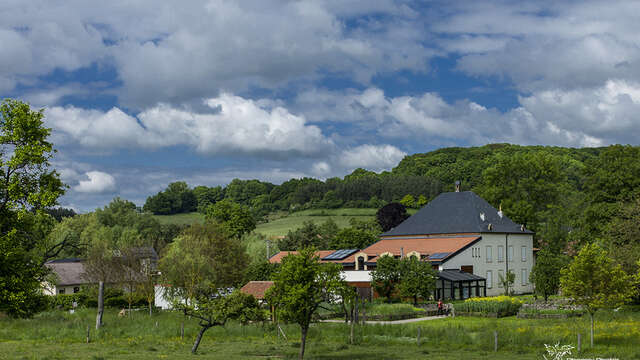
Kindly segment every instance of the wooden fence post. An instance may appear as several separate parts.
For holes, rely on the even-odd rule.
[[[578,338],[578,341],[577,350],[579,354],[581,351],[581,333],[579,333],[577,334]]]
[[[498,348],[498,332],[496,331],[494,331],[494,352],[497,352]]]
[[[86,339],[86,343],[90,343],[90,327],[91,326],[87,325],[87,332]]]
[[[417,330],[417,345],[420,346],[421,342],[421,327],[418,327]]]

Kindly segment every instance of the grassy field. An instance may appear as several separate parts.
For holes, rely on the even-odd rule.
[[[310,330],[307,359],[369,359],[373,356],[378,359],[414,359],[418,358],[441,359],[540,359],[544,353],[544,344],[576,344],[577,333],[582,332],[584,345],[588,343],[588,321],[587,317],[564,320],[541,319],[537,320],[525,320],[512,317],[498,319],[457,317],[401,325],[374,325],[358,326],[356,330],[357,345],[348,345],[349,329],[345,324],[314,324]],[[133,314],[133,318],[118,318],[115,310],[107,311],[104,328],[98,332],[91,328],[91,343],[85,343],[87,325],[92,325],[95,318],[95,309],[86,309],[73,314],[63,313],[59,311],[44,313],[27,320],[0,319],[0,358],[13,359],[191,359],[190,348],[198,330],[197,321],[186,319],[178,313],[164,312],[150,317],[141,312]],[[237,324],[230,324],[223,328],[212,328],[205,334],[197,358],[225,359],[296,358],[300,330],[294,325],[284,325],[283,329],[289,339],[278,338],[271,324],[242,326]],[[596,319],[596,345],[594,349],[587,348],[573,357],[596,358],[640,359],[640,313],[620,312],[600,312]],[[500,345],[497,353],[493,352],[493,330],[498,330]],[[185,339],[180,339],[179,330],[181,321],[185,321]],[[421,328],[422,342],[419,347],[416,342],[417,327]]]
[[[331,218],[341,228],[348,227],[352,218],[364,220],[370,220],[374,218],[377,209],[361,208],[347,208],[343,209],[315,209],[296,212],[282,217],[276,218],[266,223],[259,224],[255,231],[268,236],[273,236],[286,235],[289,230],[294,230],[301,227],[305,221],[310,221],[319,224]]]

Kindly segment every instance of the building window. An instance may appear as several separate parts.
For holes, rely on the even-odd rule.
[[[357,270],[364,270],[364,263],[365,261],[363,256],[359,256],[357,260]]]
[[[522,262],[526,262],[527,257],[526,250],[527,249],[526,246],[522,246],[521,249],[521,258]]]
[[[65,289],[59,289],[58,292],[58,294],[65,294]]]
[[[521,271],[522,285],[524,286],[528,284],[527,273],[527,269],[522,269]]]
[[[509,246],[508,249],[508,258],[507,258],[509,262],[512,262],[514,258],[514,250],[513,246]]]
[[[486,262],[488,263],[492,262],[492,248],[491,246],[487,246],[486,249]]]
[[[80,290],[80,288],[78,287],[74,287],[73,291],[74,293],[78,293]]]
[[[504,279],[504,272],[503,270],[499,270],[498,273],[498,287],[500,288],[504,287],[502,286],[502,282]]]
[[[498,246],[498,262],[503,262],[504,260],[504,247],[502,246]]]
[[[489,269],[486,273],[486,287],[488,288],[492,288],[492,271],[490,270]]]

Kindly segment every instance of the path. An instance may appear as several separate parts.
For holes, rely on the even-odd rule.
[[[399,320],[389,321],[366,321],[365,324],[403,324],[416,322],[429,320],[433,320],[448,317],[445,315],[440,315],[438,316],[432,316],[417,318]],[[321,322],[340,323],[344,323],[344,320],[331,319],[329,320],[321,320]]]

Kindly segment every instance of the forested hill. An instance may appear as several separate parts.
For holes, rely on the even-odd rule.
[[[640,190],[640,147],[615,145],[601,148],[572,148],[492,144],[480,147],[460,148],[445,148],[427,153],[407,156],[391,171],[378,174],[360,168],[343,178],[331,178],[324,181],[308,178],[290,180],[278,185],[256,180],[234,180],[224,188],[198,186],[192,189],[184,183],[171,183],[166,190],[148,198],[143,210],[157,214],[167,214],[195,211],[205,212],[206,208],[223,199],[246,207],[259,217],[274,211],[295,211],[313,208],[352,208],[359,207],[378,208],[391,201],[399,201],[409,207],[419,207],[443,191],[452,191],[456,180],[461,180],[463,190],[473,190],[496,207],[501,207],[510,218],[537,232],[537,237],[546,241],[557,238],[578,243],[604,238],[617,226],[612,221],[622,217],[624,211],[633,212]],[[571,240],[566,236],[571,231]]]

